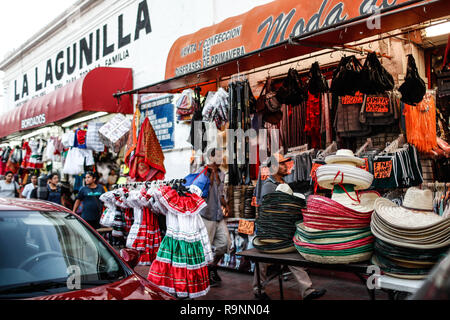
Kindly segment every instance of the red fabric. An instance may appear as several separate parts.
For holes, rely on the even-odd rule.
[[[79,129],[76,133],[76,137],[78,145],[85,145],[86,143],[86,134],[87,132],[88,131]]]
[[[124,215],[125,223],[124,230],[126,234],[128,234],[130,230],[133,223],[134,218],[133,215],[133,209],[129,208],[125,209],[124,210]]]
[[[6,169],[6,162],[0,161],[0,175],[4,175],[5,174],[7,170]]]
[[[162,286],[168,288],[173,288],[175,292],[196,293],[206,290],[209,286],[208,268],[205,266],[195,270],[189,270],[185,268],[176,267],[167,263],[162,262],[156,259],[153,263],[148,275],[148,280],[159,286]]]
[[[25,169],[29,167],[29,162],[31,154],[31,148],[29,146],[28,142],[24,142],[22,148],[23,149],[26,151],[25,156],[23,159],[22,164],[21,162],[21,167]]]
[[[164,165],[164,156],[160,144],[148,118],[146,118],[143,123],[140,131],[136,151],[131,161],[129,176],[137,181],[142,181],[163,180],[166,172]]]
[[[307,110],[306,115],[305,132],[311,139],[311,144],[310,148],[320,148],[320,140],[321,134],[320,135],[321,122],[320,124],[321,118],[321,112],[320,97],[316,97],[308,92]]]
[[[326,197],[314,195],[308,196],[307,208],[302,211],[305,226],[316,229],[323,230],[332,230],[346,228],[367,228],[370,224],[373,211],[365,212],[359,212],[346,207],[335,201]]]
[[[17,173],[20,166],[20,163],[15,163],[11,161],[11,156],[13,155],[14,151],[14,149],[12,149],[9,155],[8,160],[6,164],[6,171],[10,171],[14,174],[16,174]]]
[[[161,241],[161,235],[157,218],[155,214],[148,208],[144,206],[141,225],[136,239],[133,244],[132,247],[141,252],[139,260],[139,264],[144,265],[149,265],[155,260]]]
[[[166,200],[169,206],[181,214],[184,213],[196,213],[199,209],[205,202],[205,200],[196,194],[189,194],[189,196],[180,196],[177,191],[173,189],[169,186],[163,186],[160,190],[164,199]]]
[[[371,243],[374,241],[374,237],[375,236],[371,235],[367,237],[365,237],[365,238],[347,242],[342,243],[330,244],[320,244],[308,243],[300,241],[295,237],[294,238],[294,243],[299,246],[323,250],[342,250],[355,248],[363,246]]]

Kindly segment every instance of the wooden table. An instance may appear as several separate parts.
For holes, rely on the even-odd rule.
[[[353,274],[357,275],[367,290],[371,300],[375,300],[375,288],[371,289],[367,286],[367,279],[363,276],[368,275],[368,267],[372,265],[369,261],[360,263],[340,264],[326,264],[318,263],[306,260],[297,252],[281,254],[271,254],[263,253],[254,248],[249,250],[239,252],[235,255],[246,257],[255,263],[255,272],[257,272],[258,293],[261,294],[261,286],[259,268],[259,262],[279,265],[282,267],[279,273],[274,276],[279,278],[280,294],[280,299],[283,300],[282,273],[283,266],[296,266],[330,270],[353,273]],[[273,276],[269,280],[274,278]]]

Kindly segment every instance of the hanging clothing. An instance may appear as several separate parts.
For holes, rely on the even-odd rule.
[[[166,172],[164,165],[164,155],[160,144],[148,118],[147,117],[144,121],[140,130],[136,152],[131,161],[130,172],[129,176],[137,181],[163,180]]]
[[[28,167],[34,169],[42,169],[43,167],[43,161],[42,157],[43,157],[44,144],[43,140],[39,140],[41,141],[31,141],[29,142],[29,146],[31,149],[31,153]]]
[[[156,259],[149,270],[148,279],[166,291],[179,297],[195,298],[207,294],[209,288],[208,263],[214,260],[206,228],[199,213],[206,208],[206,201],[194,194],[188,194],[181,196],[174,190],[166,185],[154,192],[153,197],[152,208],[160,214],[166,214],[167,231],[159,249]]]
[[[404,109],[407,139],[408,142],[416,146],[419,151],[424,153],[431,152],[432,149],[437,147],[436,134],[436,108],[434,95],[429,91],[428,91],[421,102],[417,106],[413,106],[406,104]]]
[[[311,144],[310,142],[311,148],[320,148],[320,144],[321,114],[321,109],[320,98],[308,93],[307,109],[306,114],[305,132],[310,138]]]

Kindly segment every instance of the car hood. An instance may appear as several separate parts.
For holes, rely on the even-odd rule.
[[[29,300],[174,300],[174,298],[167,293],[160,289],[155,285],[146,280],[135,275],[128,276],[129,277],[117,282],[92,288],[51,295],[30,298]]]

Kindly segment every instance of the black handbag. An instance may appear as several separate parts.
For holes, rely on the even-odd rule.
[[[395,85],[393,77],[381,64],[377,57],[376,53],[370,52],[367,57],[361,72],[361,93],[370,95],[373,94],[381,94],[387,91],[393,90]]]
[[[329,87],[327,82],[320,69],[318,62],[316,62],[312,64],[312,65],[309,72],[309,76],[310,78],[308,82],[308,91],[312,94],[316,96],[322,93],[325,93],[329,91]]]
[[[413,105],[414,107],[418,103],[422,101],[424,96],[426,92],[426,86],[424,81],[420,78],[414,57],[410,53],[408,56],[408,61],[407,72],[405,78],[405,82],[400,86],[399,90],[402,95],[401,101],[409,105]]]
[[[333,77],[331,85],[331,92],[339,96],[344,96],[349,95],[354,96],[361,88],[361,74],[362,66],[358,59],[354,56],[350,56],[348,57],[343,57],[340,62],[338,66],[333,73]]]
[[[306,89],[303,85],[299,75],[296,69],[290,68],[287,76],[283,81],[281,87],[277,90],[276,95],[277,100],[282,104],[293,105],[293,106],[298,105],[307,100],[307,94]]]

